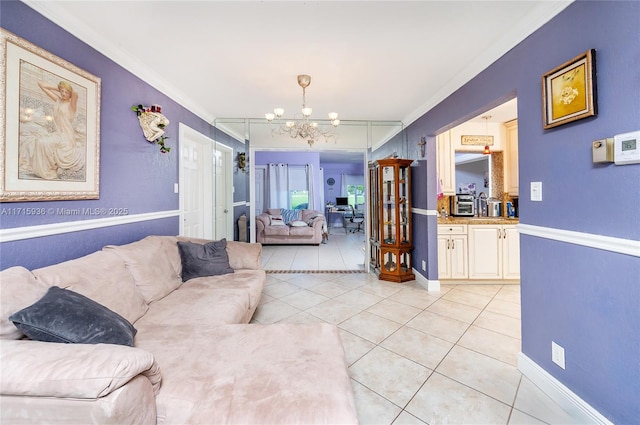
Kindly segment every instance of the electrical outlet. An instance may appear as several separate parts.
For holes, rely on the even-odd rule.
[[[425,271],[426,271],[426,261],[424,260],[421,261],[422,270]]]
[[[552,341],[552,361],[563,369],[565,369],[565,353],[564,348]]]

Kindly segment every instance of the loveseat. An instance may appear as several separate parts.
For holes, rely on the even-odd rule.
[[[13,267],[0,272],[0,423],[25,423],[212,424],[319,424],[358,423],[341,339],[335,326],[326,324],[248,324],[259,303],[266,275],[260,268],[261,245],[228,241],[209,241],[167,236],[151,236],[126,245],[110,246],[81,258],[30,271],[22,267]],[[46,319],[44,325],[35,323],[44,300],[54,294],[72,295],[92,308],[101,308],[124,324],[122,328],[84,321],[76,325],[91,332],[102,327],[105,333],[132,330],[133,347],[120,342],[91,344],[35,341],[24,336],[25,328],[42,326],[55,337],[72,338],[62,326],[57,319]],[[216,250],[216,261],[227,259],[225,274],[195,277],[193,265],[185,260],[186,252],[208,252],[209,248]]]
[[[299,210],[277,209],[268,209],[256,217],[256,242],[263,244],[312,244],[319,245],[323,240],[323,234],[326,230],[325,218],[322,212],[316,210],[306,209]]]

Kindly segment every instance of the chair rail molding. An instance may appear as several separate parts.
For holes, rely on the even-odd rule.
[[[617,253],[640,257],[640,241],[628,239],[606,236],[574,231],[525,224],[519,223],[517,227],[518,232],[525,235],[533,236],[578,245],[609,251]]]
[[[154,212],[104,218],[96,219],[82,220],[14,228],[0,229],[0,243],[22,240],[41,237],[101,228],[120,225],[179,216],[180,210],[167,210]]]

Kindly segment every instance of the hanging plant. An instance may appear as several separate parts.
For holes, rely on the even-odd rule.
[[[169,120],[161,113],[161,106],[157,105],[153,105],[149,107],[139,104],[131,107],[132,111],[136,112],[140,124],[146,139],[151,143],[157,143],[160,148],[160,153],[168,153],[171,148],[165,145],[165,141],[169,137],[164,135],[164,129],[169,124]]]

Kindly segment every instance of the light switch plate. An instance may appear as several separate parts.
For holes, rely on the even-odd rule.
[[[530,185],[530,200],[533,201],[542,201],[542,182],[531,182]]]

